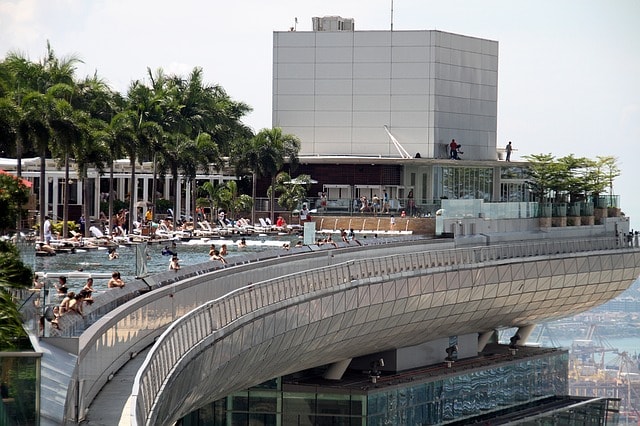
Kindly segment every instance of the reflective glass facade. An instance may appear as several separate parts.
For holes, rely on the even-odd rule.
[[[288,378],[271,381],[268,385],[237,393],[208,405],[184,418],[182,424],[186,426],[215,425],[363,425],[432,425],[455,421],[464,421],[483,414],[517,411],[523,405],[558,395],[566,395],[568,391],[568,354],[564,350],[556,353],[492,365],[456,375],[440,375],[434,379],[414,380],[392,386],[377,387],[357,386],[336,388],[336,387],[290,384]],[[596,407],[585,411],[601,418],[604,412],[601,408]]]
[[[41,354],[35,353],[0,353],[0,392],[2,400],[0,404],[0,425],[21,425],[30,426],[39,424],[40,382],[40,368]]]
[[[436,181],[441,183],[436,188],[436,194],[437,198],[459,199],[480,199],[491,202],[493,190],[493,168],[489,167],[439,167],[435,167],[435,173],[438,175]]]

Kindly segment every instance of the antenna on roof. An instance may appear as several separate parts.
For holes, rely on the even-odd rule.
[[[390,26],[390,30],[393,31],[393,0],[391,0],[391,9]]]

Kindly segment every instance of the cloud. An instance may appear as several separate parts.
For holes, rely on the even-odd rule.
[[[37,0],[5,0],[0,2],[0,39],[4,40],[3,44],[5,49],[11,50],[22,51],[25,45],[30,45],[39,39],[40,32],[39,19],[39,10]]]

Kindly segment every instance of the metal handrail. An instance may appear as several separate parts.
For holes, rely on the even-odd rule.
[[[135,417],[139,424],[145,424],[154,406],[157,396],[177,362],[187,354],[199,340],[228,325],[249,313],[318,291],[327,290],[347,282],[399,274],[409,271],[423,270],[437,267],[452,268],[473,264],[520,259],[525,257],[576,253],[627,248],[620,245],[618,238],[596,238],[585,240],[550,240],[513,244],[416,252],[409,255],[391,255],[387,257],[349,261],[339,264],[293,274],[253,284],[233,291],[190,312],[172,324],[159,339],[136,376],[133,389]]]

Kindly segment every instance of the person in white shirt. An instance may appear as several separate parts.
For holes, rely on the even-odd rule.
[[[49,216],[45,216],[45,221],[43,227],[43,231],[44,237],[46,244],[50,244],[52,237],[51,224]]]
[[[309,211],[306,204],[303,204],[303,206],[300,212],[300,221],[301,223],[305,222],[309,220]]]

